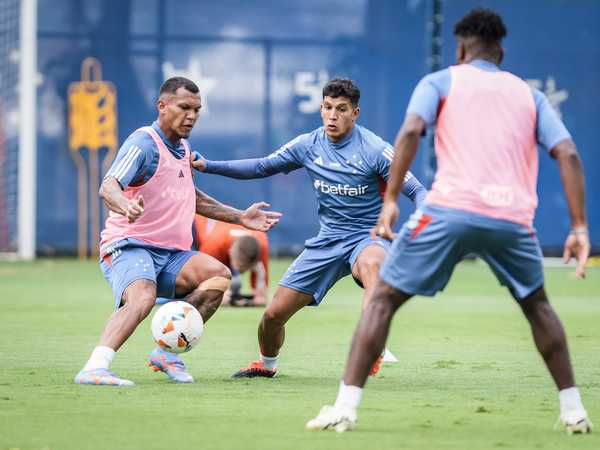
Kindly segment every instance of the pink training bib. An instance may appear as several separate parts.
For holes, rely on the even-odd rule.
[[[190,165],[190,149],[186,140],[181,139],[185,150],[185,155],[182,159],[178,159],[172,155],[156,131],[151,127],[142,127],[135,132],[146,132],[152,137],[159,151],[159,158],[157,170],[151,178],[143,185],[134,187],[127,186],[124,190],[125,196],[131,199],[141,195],[144,201],[144,213],[133,223],[129,223],[125,217],[111,211],[107,219],[105,228],[101,234],[100,252],[102,256],[110,244],[125,238],[134,238],[159,247],[183,250],[190,250],[192,243],[192,225],[195,214],[195,190]]]
[[[426,198],[426,203],[464,210],[495,218],[531,226],[537,204],[536,188],[538,168],[538,160],[535,131],[536,127],[536,108],[531,90],[525,82],[511,73],[502,71],[493,72],[483,70],[468,64],[450,67],[451,83],[447,99],[442,103],[437,123],[435,145],[438,167],[432,187]]]

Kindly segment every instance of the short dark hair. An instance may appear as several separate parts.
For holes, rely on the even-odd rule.
[[[486,45],[500,44],[501,40],[507,35],[507,30],[500,16],[494,11],[487,9],[478,8],[472,10],[455,24],[454,29],[454,35],[465,38],[474,37],[480,40]]]
[[[353,106],[358,106],[360,98],[360,90],[352,80],[344,78],[334,78],[328,82],[323,88],[323,99],[327,96],[332,98],[343,97],[348,98]]]
[[[163,82],[160,88],[159,95],[166,93],[173,94],[181,87],[183,87],[188,91],[192,93],[198,93],[199,89],[197,85],[192,81],[184,77],[176,76],[177,77],[172,77]]]
[[[249,265],[255,264],[258,260],[260,256],[260,245],[258,241],[254,236],[248,235],[244,235],[237,238],[234,242],[237,246],[239,253],[240,258]]]

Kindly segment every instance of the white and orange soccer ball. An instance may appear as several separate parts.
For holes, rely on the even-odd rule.
[[[203,320],[200,314],[193,306],[186,302],[182,301],[172,301],[163,305],[157,310],[152,319],[151,328],[155,341],[160,347],[169,352],[176,353],[182,353],[191,350],[199,341],[204,329]]]

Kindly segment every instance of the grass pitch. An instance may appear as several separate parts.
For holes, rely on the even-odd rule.
[[[323,404],[333,402],[360,308],[361,292],[348,277],[333,289],[321,307],[303,310],[290,321],[277,379],[233,380],[228,376],[257,356],[256,327],[262,310],[222,308],[208,324],[201,343],[185,359],[197,382],[193,385],[176,385],[145,367],[147,353],[153,348],[147,319],[118,354],[113,365],[115,372],[138,383],[134,388],[75,386],[71,380],[87,359],[113,306],[111,293],[95,263],[70,260],[43,260],[33,263],[0,263],[0,449],[30,450],[135,449],[292,449],[499,449],[600,449],[600,429],[590,436],[567,436],[552,429],[558,414],[558,397],[546,369],[534,348],[526,322],[506,292],[482,264],[461,263],[445,293],[432,299],[414,298],[395,317],[388,345],[401,363],[384,365],[378,377],[369,381],[359,413],[359,429],[347,434],[305,432],[304,423],[315,415]],[[600,366],[599,362],[600,268],[593,268],[584,283],[570,279],[568,269],[546,270],[548,292],[566,327],[578,384],[591,419],[600,421]],[[273,281],[283,274],[287,261],[273,263]]]

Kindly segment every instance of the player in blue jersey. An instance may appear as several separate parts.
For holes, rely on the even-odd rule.
[[[318,235],[306,241],[304,250],[287,270],[263,316],[258,329],[260,352],[260,359],[235,373],[233,377],[272,377],[276,374],[279,352],[284,342],[285,324],[296,312],[308,305],[318,305],[332,286],[341,278],[351,274],[364,289],[364,305],[368,304],[378,277],[378,271],[390,245],[388,241],[377,237],[372,239],[368,233],[377,220],[393,154],[393,147],[369,130],[356,124],[360,111],[359,105],[360,91],[350,79],[333,79],[323,87],[323,101],[321,107],[323,126],[309,133],[301,135],[267,157],[232,161],[209,161],[201,159],[193,162],[195,167],[203,171],[241,179],[263,178],[281,172],[286,173],[304,167],[311,178],[317,199],[320,228]],[[419,206],[427,191],[411,173],[407,173],[402,192]],[[372,374],[377,372],[381,358],[372,366]]]

